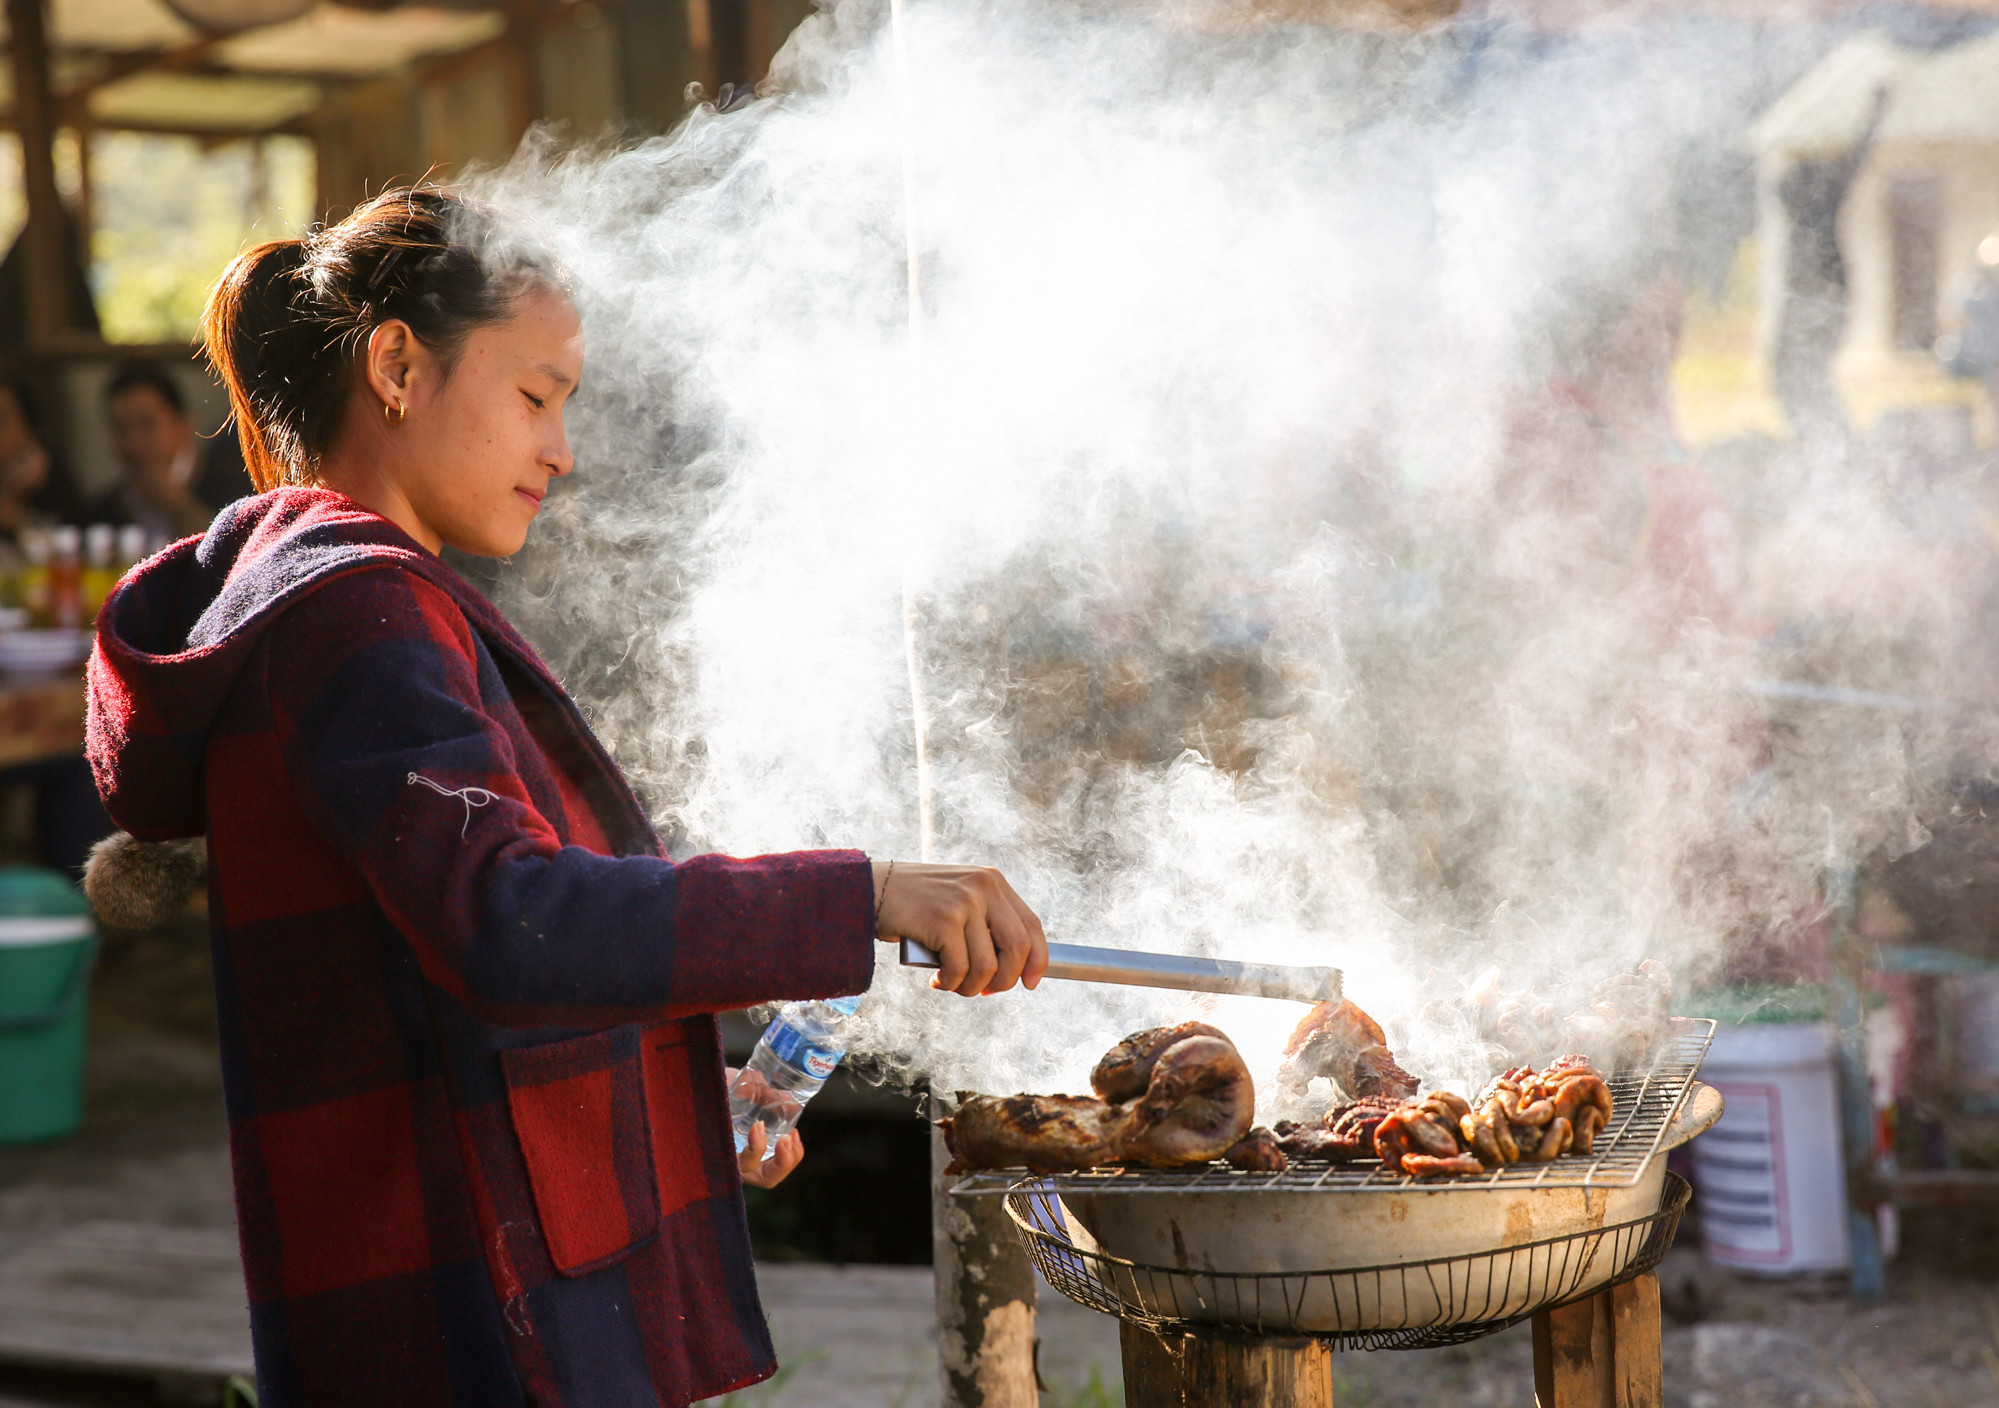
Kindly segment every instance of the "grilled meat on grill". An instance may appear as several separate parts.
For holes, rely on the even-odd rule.
[[[1060,1095],[962,1096],[958,1114],[939,1123],[954,1160],[947,1171],[1024,1166],[1037,1173],[1073,1171],[1121,1161],[1169,1168],[1222,1157],[1248,1141],[1255,1100],[1251,1074],[1231,1041],[1211,1027],[1194,1023],[1134,1034],[1108,1054],[1092,1078],[1098,1090],[1133,1091],[1135,1099],[1116,1100]],[[1281,1158],[1272,1139],[1266,1154],[1259,1143],[1242,1151],[1242,1158]],[[1134,1081],[1132,1071],[1143,1071],[1143,1081]]]
[[[1036,1173],[1075,1171],[1113,1162],[1119,1157],[1120,1139],[1129,1118],[1123,1108],[1089,1097],[1020,1094],[1004,1097],[962,1094],[957,1115],[939,1121],[953,1160],[946,1173],[970,1169],[1024,1166]]]
[[[1607,1083],[1579,1057],[1563,1057],[1537,1078],[1536,1092],[1551,1103],[1555,1120],[1571,1122],[1573,1129],[1573,1147],[1578,1153],[1592,1153],[1594,1137],[1609,1123],[1613,1110],[1613,1102]]]
[[[1398,1101],[1371,1097],[1337,1106],[1318,1119],[1305,1124],[1283,1121],[1275,1126],[1279,1148],[1290,1157],[1324,1159],[1334,1162],[1346,1162],[1374,1156],[1374,1132],[1380,1121],[1397,1108]]]
[[[1126,1102],[1137,1098],[1146,1092],[1155,1063],[1168,1048],[1189,1037],[1204,1036],[1228,1040],[1224,1033],[1204,1022],[1188,1022],[1176,1026],[1147,1029],[1127,1036],[1108,1051],[1091,1072],[1091,1087],[1098,1098],[1112,1102]]]
[[[1467,1152],[1459,1143],[1459,1122],[1470,1110],[1470,1104],[1452,1092],[1439,1091],[1398,1107],[1379,1122],[1374,1133],[1375,1151],[1391,1171],[1420,1176],[1477,1172],[1482,1166],[1474,1156],[1466,1163]]]
[[[1225,1152],[1223,1157],[1233,1167],[1244,1170],[1282,1173],[1288,1169],[1288,1158],[1270,1129],[1259,1126],[1252,1129]]]
[[[1405,1154],[1401,1160],[1401,1168],[1404,1173],[1417,1178],[1481,1173],[1486,1170],[1475,1154],[1461,1153],[1447,1158],[1420,1154]]]
[[[1212,1160],[1223,1155],[1250,1129],[1255,1101],[1252,1078],[1238,1051],[1225,1036],[1193,1035],[1174,1043],[1157,1056],[1143,1097],[1135,1103],[1120,1142],[1122,1159],[1161,1168]]]
[[[1281,1088],[1301,1093],[1313,1077],[1323,1076],[1333,1081],[1349,1099],[1376,1097],[1406,1098],[1414,1094],[1421,1083],[1396,1064],[1381,1027],[1351,1000],[1316,1003],[1289,1038],[1277,1078]]]
[[[1375,1148],[1389,1168],[1415,1177],[1474,1173],[1515,1163],[1549,1162],[1567,1152],[1591,1153],[1595,1136],[1611,1119],[1612,1101],[1607,1083],[1579,1056],[1562,1057],[1539,1074],[1523,1066],[1494,1077],[1470,1102],[1446,1091],[1398,1107],[1378,1124],[1375,1135]]]

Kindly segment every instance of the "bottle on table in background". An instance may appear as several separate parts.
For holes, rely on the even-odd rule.
[[[770,1157],[780,1139],[795,1127],[806,1103],[823,1088],[847,1050],[851,1037],[852,1019],[860,1004],[857,996],[784,1003],[729,1088],[729,1102],[737,1152],[747,1149],[751,1125],[762,1122],[768,1134],[765,1159]]]
[[[122,573],[116,558],[118,531],[113,525],[93,524],[83,531],[83,569],[81,587],[86,620],[93,620]]]
[[[21,619],[8,621],[8,628],[16,629],[27,623],[21,596],[21,577],[25,559],[15,541],[0,538],[0,610]]]
[[[26,528],[18,535],[24,561],[19,573],[18,584],[19,605],[27,612],[32,627],[48,628],[51,618],[50,578],[51,536],[49,530],[38,528]]]
[[[83,591],[82,534],[74,525],[61,525],[51,530],[48,569],[49,626],[62,630],[80,630],[86,623]]]
[[[117,530],[116,562],[121,575],[150,555],[151,546],[146,528],[139,524],[127,524]]]

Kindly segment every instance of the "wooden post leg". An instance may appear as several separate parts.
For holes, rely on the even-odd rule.
[[[1584,1301],[1537,1315],[1532,1320],[1537,1408],[1664,1408],[1658,1278],[1648,1273]]]
[[[1610,1343],[1611,1329],[1607,1298],[1601,1295],[1536,1315],[1533,1320],[1536,1408],[1613,1408]]]
[[[998,1198],[952,1199],[947,1190],[953,1181],[941,1173],[950,1157],[934,1124],[932,1131],[933,1251],[943,1408],[1035,1408],[1040,1399],[1035,1362],[1036,1283],[1033,1268]],[[932,1117],[947,1113],[933,1094]]]
[[[1616,1286],[1608,1294],[1613,1343],[1615,1408],[1664,1408],[1660,1292],[1657,1274],[1648,1273]]]
[[[1333,1408],[1331,1353],[1322,1342],[1306,1337],[1261,1338],[1215,1335],[1193,1335],[1167,1340],[1128,1323],[1120,1326],[1126,1408],[1304,1408]]]
[[[1179,1349],[1182,1342],[1179,1338],[1167,1339],[1128,1322],[1120,1322],[1121,1357],[1125,1408],[1181,1408]]]

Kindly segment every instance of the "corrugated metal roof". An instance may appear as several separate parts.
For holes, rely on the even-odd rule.
[[[132,52],[187,43],[199,37],[199,33],[158,0],[50,0],[49,21],[50,43],[57,49],[83,48],[109,52]],[[5,33],[4,21],[0,19],[0,35]]]
[[[325,99],[329,85],[391,74],[415,62],[460,52],[496,38],[506,27],[502,12],[479,4],[409,5],[387,10],[367,10],[321,1],[300,16],[222,36],[205,35],[159,0],[49,0],[53,80],[59,94],[82,97],[93,120],[104,126],[211,132],[259,131],[295,123]],[[9,86],[0,70],[0,91]]]
[[[367,12],[332,4],[320,4],[298,20],[253,30],[223,42],[216,54],[226,66],[258,73],[334,73],[364,77],[397,68],[416,59],[455,52],[498,36],[505,27],[504,17],[496,11],[467,11],[415,6],[380,12]]]
[[[137,75],[106,87],[91,95],[91,111],[104,123],[171,129],[181,127],[204,131],[264,131],[298,120],[319,103],[322,91],[319,85],[298,80],[240,75],[194,75],[158,72]]]

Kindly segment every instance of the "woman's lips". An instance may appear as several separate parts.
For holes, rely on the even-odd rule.
[[[545,491],[537,493],[529,489],[517,487],[514,492],[526,500],[538,510],[540,504],[545,496]]]

